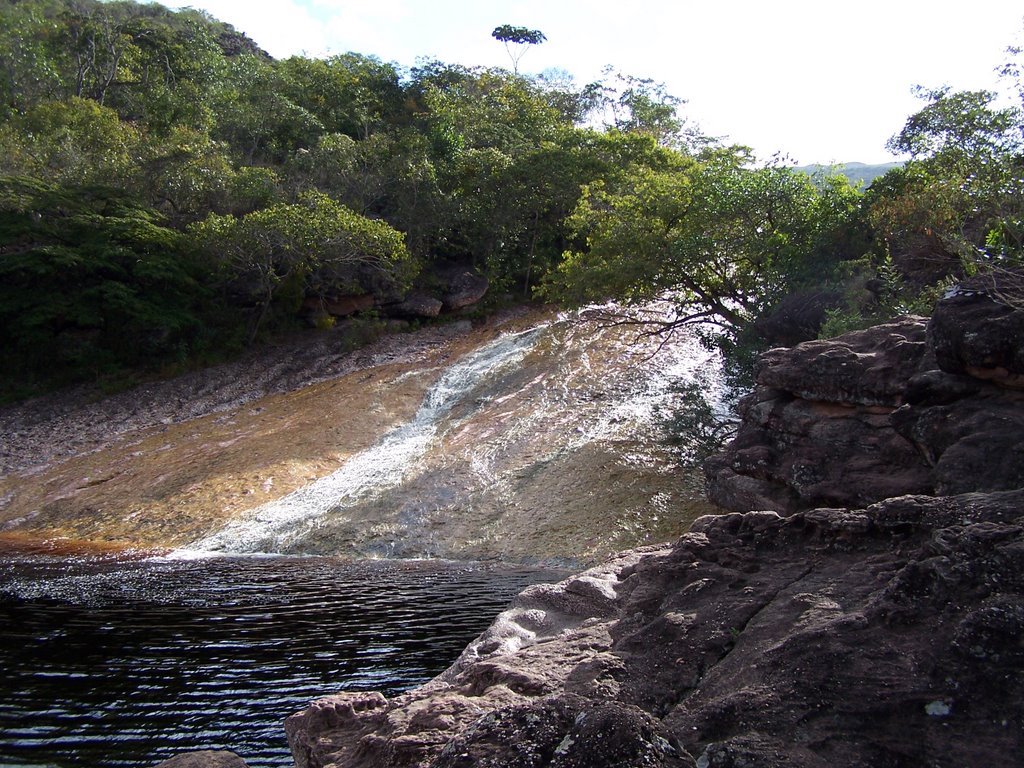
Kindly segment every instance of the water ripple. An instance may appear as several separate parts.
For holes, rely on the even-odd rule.
[[[517,591],[529,584],[561,576],[551,571],[460,563],[380,561],[347,562],[324,558],[227,558],[175,562],[87,563],[37,557],[0,559],[0,766],[58,765],[62,768],[150,766],[182,750],[225,747],[239,752],[254,767],[290,765],[281,721],[313,698],[337,690],[380,690],[391,696],[428,679],[446,667]]]

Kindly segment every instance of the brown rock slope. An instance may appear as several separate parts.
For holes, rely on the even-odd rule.
[[[1012,435],[1024,435],[1012,356],[1019,355],[1020,339],[984,344],[1000,353],[978,353],[981,327],[942,320],[986,310],[1005,319],[982,327],[1012,328],[1014,311],[979,292],[951,293],[927,330],[920,319],[906,319],[876,331],[770,353],[736,445],[710,468],[720,501],[766,504],[787,513],[756,511],[701,518],[673,547],[639,549],[557,585],[532,586],[438,679],[390,701],[375,693],[340,694],[317,701],[285,723],[297,765],[401,768],[671,766],[767,768],[781,766],[979,766],[1024,764],[1024,494]],[[952,332],[962,371],[935,353]],[[882,498],[861,508],[808,508],[827,498],[863,503]],[[939,496],[954,487],[975,492]]]

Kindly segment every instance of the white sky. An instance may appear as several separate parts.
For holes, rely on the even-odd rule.
[[[669,92],[688,101],[683,112],[707,133],[752,146],[763,159],[782,151],[798,163],[843,161],[882,162],[892,159],[883,145],[922,104],[910,94],[912,85],[995,88],[995,68],[1006,60],[1005,47],[1024,41],[1024,6],[1017,0],[679,0],[507,0],[196,0],[164,5],[199,7],[242,30],[276,58],[297,54],[318,56],[354,51],[409,67],[421,56],[459,64],[512,66],[502,45],[489,36],[494,27],[505,23],[542,30],[548,41],[529,50],[520,64],[520,72],[534,73],[550,67],[568,70],[580,84],[596,80],[607,63],[624,73],[666,83]]]

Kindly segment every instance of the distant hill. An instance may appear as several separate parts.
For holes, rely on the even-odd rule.
[[[873,180],[894,168],[900,167],[904,163],[896,162],[877,164],[868,164],[857,162],[850,162],[830,165],[815,164],[795,167],[795,170],[804,172],[810,175],[814,175],[824,172],[831,172],[846,176],[852,183],[863,182],[865,187],[870,185]]]

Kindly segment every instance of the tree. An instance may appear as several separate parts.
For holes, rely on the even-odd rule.
[[[309,59],[302,57],[292,57],[280,63],[281,90],[292,102],[316,117],[328,133],[342,133],[357,139],[365,139],[402,121],[404,117],[404,99],[397,69],[394,65],[381,62],[377,57],[349,53],[323,59]]]
[[[343,293],[363,293],[360,279],[364,271],[380,274],[399,285],[407,284],[416,271],[405,247],[402,234],[380,221],[375,221],[356,214],[322,193],[310,191],[302,194],[295,204],[282,203],[239,217],[213,214],[189,228],[193,243],[221,263],[226,279],[235,284],[236,292],[246,293],[257,306],[249,331],[250,342],[256,338],[283,288],[291,288],[296,304],[300,302],[308,285]],[[285,310],[298,310],[296,305]]]
[[[530,45],[536,45],[546,41],[546,36],[539,30],[534,30],[524,27],[505,24],[497,27],[492,32],[492,37],[503,42],[513,64],[513,72],[518,74],[518,64]]]
[[[0,177],[0,321],[5,337],[0,354],[0,398],[19,388],[24,390],[86,380],[132,368],[137,369],[169,361],[180,362],[199,344],[204,324],[200,316],[210,297],[203,285],[203,266],[183,248],[181,234],[164,226],[160,215],[125,193],[105,186],[61,186],[26,178]]]
[[[5,53],[0,59],[0,120],[16,114],[60,93],[61,87],[60,74],[54,62],[53,51],[59,45],[53,40],[56,35],[52,26],[46,23],[46,8],[37,3],[23,2],[15,4],[6,4],[2,11],[2,23],[0,27],[0,49]]]
[[[242,154],[245,164],[251,165],[258,161],[280,162],[292,149],[312,147],[324,129],[322,122],[312,113],[289,98],[283,86],[283,76],[276,66],[262,57],[250,54],[242,54],[231,60],[226,75],[213,99],[216,118],[212,137],[224,140]]]
[[[676,153],[674,163],[663,168],[638,167],[611,183],[600,181],[589,184],[568,223],[577,240],[547,284],[545,295],[577,304],[619,299],[636,305],[663,298],[676,306],[675,318],[657,323],[653,330],[664,333],[694,323],[718,326],[729,339],[756,329],[755,320],[800,284],[822,279],[830,264],[820,249],[838,222],[830,220],[832,210],[838,219],[845,206],[819,203],[820,196],[832,194],[830,186],[820,191],[807,176],[781,166],[749,167],[751,159],[743,148],[717,148],[696,158]]]
[[[65,101],[44,102],[0,125],[0,172],[12,175],[27,175],[74,184],[98,183],[129,186],[134,175],[142,138],[137,128],[120,120],[115,111],[92,100],[73,97]]]
[[[917,91],[928,103],[908,119],[902,131],[889,142],[890,150],[910,154],[910,162],[873,183],[868,195],[870,218],[897,266],[919,286],[997,262],[1021,259],[1024,249],[1024,112],[1015,107],[998,107],[998,94],[990,91],[955,92],[946,88]]]

